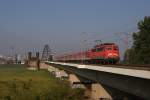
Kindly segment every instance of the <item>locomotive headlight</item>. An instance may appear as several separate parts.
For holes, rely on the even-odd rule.
[[[108,53],[108,56],[118,56],[118,54],[114,53]]]
[[[119,55],[115,53],[112,55],[117,56]]]
[[[108,53],[108,56],[112,56],[113,54],[112,53]]]

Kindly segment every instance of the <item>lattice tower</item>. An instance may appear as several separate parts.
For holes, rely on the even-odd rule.
[[[45,45],[43,51],[41,60],[43,61],[47,61],[52,60],[52,56],[50,47],[48,46],[50,45]]]

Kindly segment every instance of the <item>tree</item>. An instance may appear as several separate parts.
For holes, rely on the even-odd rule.
[[[150,64],[150,16],[147,16],[143,19],[145,20],[143,20],[138,23],[138,27],[139,31],[135,33],[133,33],[133,47],[131,48],[132,50],[132,52],[130,52],[130,57],[128,58],[133,60],[132,61],[131,63],[138,64]]]
[[[133,49],[134,48],[129,48],[131,49],[127,49],[124,54],[124,58],[123,63],[126,64],[132,64],[136,62],[134,60],[136,59],[134,59],[136,54],[135,53]]]

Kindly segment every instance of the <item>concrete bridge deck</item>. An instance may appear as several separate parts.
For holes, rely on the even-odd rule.
[[[104,65],[97,66],[95,65],[86,65],[76,64],[68,63],[54,62],[49,62],[47,63],[57,64],[69,66],[75,67],[81,69],[86,69],[99,71],[111,73],[117,74],[130,76],[137,77],[141,78],[150,79],[150,71],[148,70],[134,69],[131,68],[131,70],[128,66],[128,68],[124,68],[123,66],[121,67],[122,66],[119,67],[115,67],[109,66],[111,67],[107,66],[107,67]]]
[[[142,98],[142,100],[150,100],[150,94],[149,96],[150,90],[150,71],[148,70],[131,69],[125,68],[109,67],[108,66],[106,67],[102,65],[103,66],[88,65],[84,65],[68,63],[54,62],[46,62],[46,63],[58,68],[62,68],[65,70],[78,75],[87,79],[92,80],[96,82],[102,83],[101,84],[124,92],[136,96],[140,98]]]

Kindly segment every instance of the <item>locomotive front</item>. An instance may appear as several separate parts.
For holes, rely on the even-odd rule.
[[[110,64],[115,64],[119,62],[119,50],[118,46],[114,43],[105,43],[97,45],[94,47],[94,48],[89,51],[88,56],[92,62],[97,63],[110,63],[108,64],[112,63]]]
[[[120,58],[119,51],[119,49],[117,45],[113,43],[114,44],[111,44],[105,45],[105,60],[110,63],[118,63]]]

